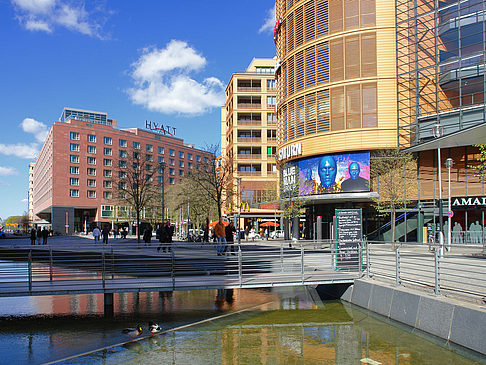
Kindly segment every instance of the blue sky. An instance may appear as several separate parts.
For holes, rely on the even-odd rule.
[[[234,72],[243,71],[254,57],[272,57],[276,54],[273,42],[274,0],[204,1],[195,0],[171,1],[149,0],[74,1],[68,0],[0,0],[0,123],[2,130],[0,137],[0,219],[27,212],[28,164],[34,160],[52,123],[57,120],[65,106],[107,112],[109,118],[117,120],[119,128],[134,127],[143,128],[146,119],[177,127],[177,136],[199,147],[220,142],[220,106],[224,104],[224,88]]]

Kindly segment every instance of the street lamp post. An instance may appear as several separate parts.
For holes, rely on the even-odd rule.
[[[441,150],[439,145],[437,149],[438,157],[438,164],[437,162],[438,170],[439,194],[439,241],[440,250],[439,252],[441,258],[444,253],[444,245],[443,222],[443,213],[442,190],[442,182],[441,171],[442,167],[441,162]],[[442,136],[442,127],[440,124],[436,124],[433,129],[434,137],[439,138]],[[439,144],[440,146],[440,141]]]
[[[447,243],[448,245],[448,249],[450,252],[451,244],[451,228],[452,222],[451,211],[452,213],[451,204],[451,169],[454,163],[453,159],[449,157],[445,160],[445,165],[448,170],[448,233],[447,231],[448,239]]]

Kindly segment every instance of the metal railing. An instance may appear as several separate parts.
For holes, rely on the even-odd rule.
[[[394,282],[396,286],[415,286],[432,292],[438,295],[447,295],[452,294],[463,295],[477,299],[483,299],[486,295],[486,253],[481,245],[453,245],[451,251],[447,251],[441,256],[439,246],[435,246],[411,244],[400,244],[396,246],[390,244],[368,242],[365,249],[369,264],[365,271],[366,277]]]
[[[359,275],[356,271],[363,271],[362,261],[344,270],[334,271],[333,250],[326,244],[309,241],[262,241],[228,245],[224,256],[217,256],[218,244],[208,243],[187,243],[165,244],[153,243],[149,246],[141,244],[118,241],[109,245],[97,244],[58,244],[51,246],[27,246],[12,248],[1,247],[0,274],[0,296],[33,295],[42,295],[66,293],[129,291],[183,290],[213,288],[260,287],[294,285],[313,285],[336,282],[350,282]]]

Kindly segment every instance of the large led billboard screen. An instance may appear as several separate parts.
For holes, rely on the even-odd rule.
[[[369,152],[364,152],[360,153],[352,153],[318,156],[287,163],[282,170],[282,187],[283,193],[293,190],[301,196],[333,193],[352,192],[366,192],[370,191],[369,185],[370,175]]]

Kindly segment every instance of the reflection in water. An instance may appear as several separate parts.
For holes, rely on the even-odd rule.
[[[0,350],[3,354],[1,363],[32,364],[56,360],[106,346],[104,350],[66,361],[70,364],[162,363],[167,364],[329,364],[399,364],[404,365],[427,364],[471,364],[475,362],[434,343],[429,339],[412,334],[410,329],[397,327],[371,317],[369,313],[340,302],[315,303],[305,288],[289,289],[275,288],[271,290],[214,290],[181,292],[127,293],[115,295],[115,315],[113,319],[104,319],[101,312],[103,300],[102,296],[63,296],[43,298],[53,305],[43,307],[61,311],[57,313],[47,312],[48,317],[39,316],[0,320]],[[141,323],[146,339],[126,343],[121,346],[108,347],[127,341],[120,329]],[[148,321],[157,322],[165,333],[153,336],[148,335]],[[219,318],[173,331],[172,329],[208,318]]]
[[[478,363],[433,343],[428,339],[412,334],[410,330],[399,328],[369,316],[369,313],[339,302],[326,302],[322,308],[307,309],[309,302],[300,294],[290,297],[284,297],[271,308],[238,313],[233,316],[156,336],[140,341],[142,348],[141,352],[125,351],[114,352],[104,360],[105,364],[130,363],[197,364],[356,364],[400,364],[404,365],[425,364],[473,364]],[[76,359],[75,363],[90,363],[96,354]],[[215,299],[220,303],[227,293],[218,292]]]

